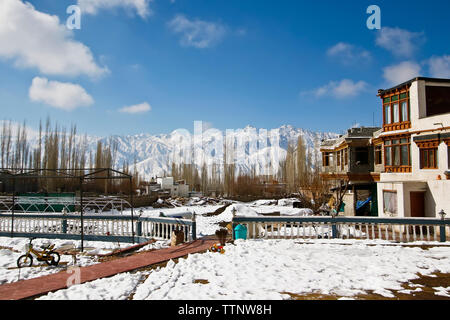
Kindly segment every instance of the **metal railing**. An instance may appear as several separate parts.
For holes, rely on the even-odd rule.
[[[43,197],[37,197],[19,196],[14,199],[10,196],[0,196],[0,212],[4,212],[9,213],[13,211],[19,213],[60,213],[64,209],[68,212],[74,211],[73,207],[78,208],[81,206],[81,198]],[[100,213],[107,212],[118,213],[123,214],[124,209],[131,208],[131,204],[125,199],[118,197],[83,197],[83,211]]]
[[[450,234],[450,219],[424,218],[389,218],[367,217],[249,217],[233,217],[233,231],[238,224],[246,226],[246,239],[291,239],[295,238],[312,239],[360,239],[373,240],[378,239],[399,242],[424,241],[436,241],[445,242]],[[235,238],[235,230],[232,237]]]
[[[191,220],[174,218],[163,218],[141,217],[102,215],[84,215],[82,224],[81,216],[76,214],[13,214],[0,214],[0,236],[15,237],[35,237],[65,239],[70,239],[77,240],[81,238],[81,231],[83,228],[84,240],[96,241],[143,242],[153,239],[162,240],[170,240],[173,230],[182,230],[184,233],[184,241],[191,241],[196,239],[196,224],[195,220]],[[134,236],[132,231],[135,230]]]

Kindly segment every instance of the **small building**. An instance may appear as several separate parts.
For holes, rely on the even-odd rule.
[[[156,183],[161,190],[168,191],[172,197],[189,197],[189,186],[184,180],[180,180],[176,182],[174,182],[174,178],[172,177],[159,177],[156,179]]]
[[[376,183],[379,179],[379,173],[375,172],[374,147],[372,143],[372,139],[375,132],[379,131],[382,128],[376,127],[360,127],[348,129],[346,134],[334,139],[323,141],[320,150],[322,154],[322,165],[321,174],[322,178],[330,182],[332,192],[334,199],[339,199],[341,195],[344,203],[344,208],[339,208],[347,216],[358,216],[377,215],[377,192]]]

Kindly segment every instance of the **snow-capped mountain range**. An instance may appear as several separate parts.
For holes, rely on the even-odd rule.
[[[126,160],[132,169],[135,160],[139,175],[148,181],[151,177],[169,175],[171,171],[172,163],[193,163],[200,169],[205,165],[210,173],[212,169],[212,164],[216,164],[219,171],[223,170],[224,154],[227,153],[227,163],[234,163],[239,172],[248,173],[253,167],[257,174],[266,174],[275,173],[278,168],[278,163],[286,157],[286,152],[289,142],[296,143],[299,136],[303,136],[307,151],[313,156],[318,155],[320,143],[324,139],[336,138],[337,134],[316,132],[306,130],[286,125],[279,128],[267,130],[254,128],[250,126],[240,129],[222,131],[217,129],[197,130],[193,134],[184,129],[176,130],[169,134],[156,135],[144,134],[121,136],[114,136],[107,138],[98,138],[106,142],[109,138],[118,142],[118,150],[116,156],[116,165],[119,169]],[[98,139],[89,138],[89,147],[94,153]]]

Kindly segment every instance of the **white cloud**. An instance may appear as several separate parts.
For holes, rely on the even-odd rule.
[[[152,14],[152,10],[150,9],[149,4],[152,0],[78,0],[78,4],[80,7],[83,13],[91,14],[92,15],[96,15],[100,9],[112,9],[117,7],[121,7],[125,9],[131,10],[135,10],[140,17],[145,18]]]
[[[340,42],[335,45],[327,50],[327,56],[332,57],[339,59],[342,63],[347,64],[352,64],[362,62],[366,62],[371,60],[371,53],[366,50],[357,47],[348,43]]]
[[[400,84],[413,78],[420,76],[421,70],[421,66],[417,63],[413,61],[405,61],[399,64],[388,66],[383,69],[383,75],[384,79],[388,81],[391,85],[395,85]]]
[[[16,0],[0,0],[0,58],[13,60],[16,67],[29,68],[37,68],[42,74],[76,76],[82,74],[95,77],[105,74],[108,70],[97,65],[89,48],[83,44],[72,39],[73,33],[61,24],[58,17],[37,11],[31,4]]]
[[[132,114],[143,113],[147,112],[151,110],[151,106],[146,102],[140,104],[129,106],[127,106],[120,109],[119,112]]]
[[[93,98],[79,85],[70,83],[66,83],[55,81],[49,81],[47,78],[36,77],[32,80],[32,84],[29,90],[29,96],[32,101],[37,102],[41,102],[59,109],[70,111],[80,107],[86,107],[92,105],[94,102]]]
[[[303,95],[312,95],[316,97],[331,96],[341,99],[343,98],[352,97],[359,95],[363,91],[367,90],[368,85],[366,82],[362,81],[355,82],[348,79],[344,79],[340,81],[332,81],[326,85],[309,92],[302,92]]]
[[[376,44],[381,47],[391,52],[396,56],[401,57],[412,57],[420,45],[422,45],[425,41],[425,37],[423,32],[411,32],[407,30],[396,28],[385,27],[378,31],[376,39]]]
[[[442,56],[434,56],[432,57],[427,61],[429,66],[429,71],[432,77],[441,78],[450,78],[450,55],[446,55]]]
[[[168,23],[168,27],[175,33],[181,34],[181,39],[180,41],[183,46],[189,46],[199,48],[208,48],[219,42],[224,36],[226,32],[226,27],[218,23],[204,21],[196,19],[197,20],[190,20],[183,15],[177,15]]]

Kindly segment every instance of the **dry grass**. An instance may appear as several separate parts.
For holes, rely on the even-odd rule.
[[[208,280],[204,279],[196,279],[192,282],[194,283],[207,284],[210,282]]]
[[[417,291],[409,293],[409,294],[397,291],[392,291],[394,297],[390,298],[371,292],[369,292],[352,297],[357,300],[450,300],[450,297],[435,295],[435,291],[433,287],[450,287],[450,274],[434,273],[435,277],[419,275],[419,278],[403,284],[402,287],[406,290],[414,290],[419,287],[423,291]],[[288,292],[281,292],[282,294],[286,294],[290,296],[292,300],[336,300],[343,297],[334,295],[326,295],[318,293],[302,294],[296,294]]]

